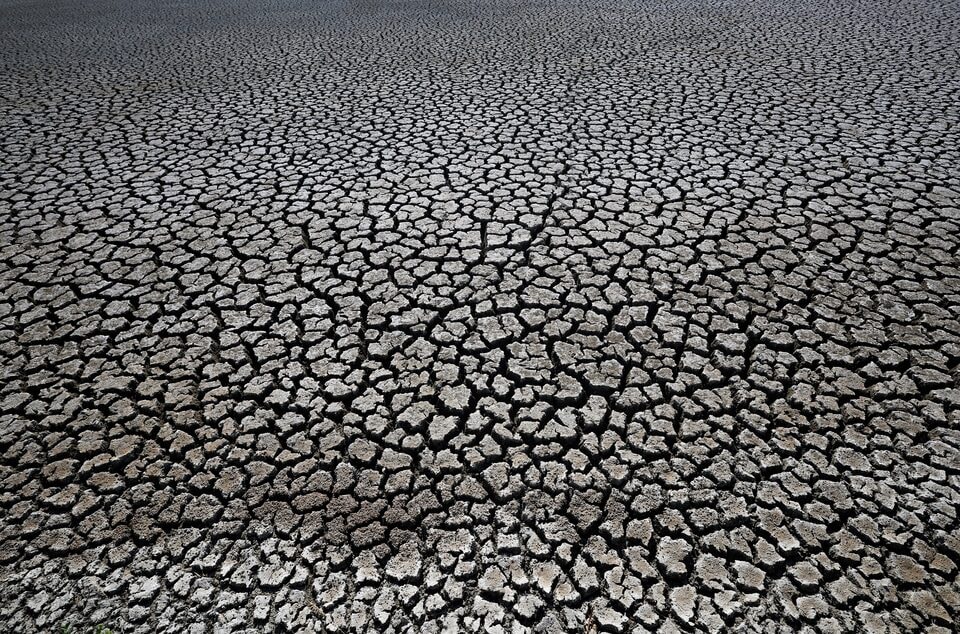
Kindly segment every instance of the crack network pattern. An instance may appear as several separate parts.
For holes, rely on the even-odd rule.
[[[1,0],[0,13],[0,622],[4,631],[53,631],[61,625],[105,622],[123,632],[600,632],[685,631],[950,632],[960,617],[960,316],[960,9],[956,1],[828,0],[452,0],[73,2]]]

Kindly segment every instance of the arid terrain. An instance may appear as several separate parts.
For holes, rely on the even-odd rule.
[[[359,0],[0,0],[0,632],[85,634],[98,623],[120,633],[405,632],[575,633],[622,632],[955,632],[960,615],[960,7],[956,0]]]

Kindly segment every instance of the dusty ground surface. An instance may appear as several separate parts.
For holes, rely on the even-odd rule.
[[[687,631],[949,632],[960,616],[960,369],[960,7],[953,1],[532,1],[188,2],[0,1],[0,630],[37,633],[103,622],[122,632],[552,632]]]

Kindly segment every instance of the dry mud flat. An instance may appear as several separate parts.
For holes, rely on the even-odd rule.
[[[960,316],[960,7],[953,1],[765,1],[185,2],[0,2],[0,630],[41,633],[105,622],[116,632],[595,632],[760,631],[949,633],[960,617]]]

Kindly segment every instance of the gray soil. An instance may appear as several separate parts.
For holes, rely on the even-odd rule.
[[[956,1],[833,0],[115,1],[0,0],[0,631],[48,632],[103,623],[122,633],[333,632],[951,632],[960,617],[960,7]]]

